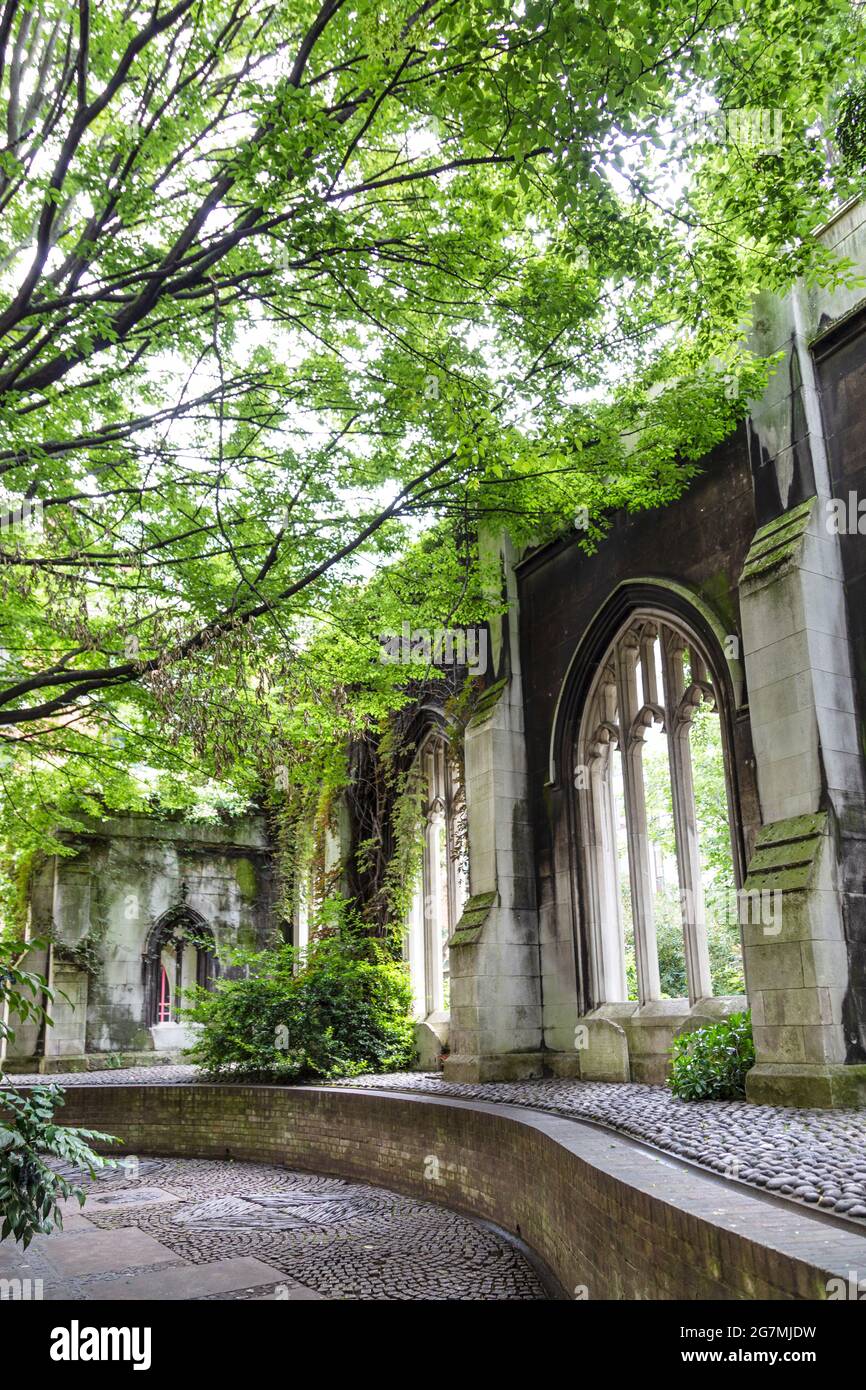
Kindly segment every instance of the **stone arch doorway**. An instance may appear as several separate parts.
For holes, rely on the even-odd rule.
[[[182,991],[196,985],[208,990],[219,975],[219,966],[213,933],[205,919],[187,904],[184,899],[161,916],[153,925],[148,934],[143,955],[144,993],[144,1022],[151,1030],[160,1029],[159,1035],[154,1034],[154,1040],[160,1046],[171,1045],[172,1040],[167,1036],[169,1029],[179,1034],[185,1031],[178,1016]]]

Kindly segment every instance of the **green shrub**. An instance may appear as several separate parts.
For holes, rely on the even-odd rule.
[[[755,1062],[750,1013],[736,1013],[715,1024],[675,1037],[672,1048],[672,1066],[668,1085],[673,1094],[684,1100],[713,1100],[741,1098],[745,1096],[745,1076]]]
[[[411,989],[405,967],[391,958],[378,942],[359,936],[343,935],[315,940],[303,955],[287,944],[259,953],[239,952],[232,959],[247,972],[243,978],[218,980],[213,992],[196,991],[193,1006],[183,1012],[185,1018],[201,1025],[201,1032],[187,1055],[210,1075],[241,1074],[248,1079],[293,1081],[355,1076],[363,1073],[399,1070],[411,1064],[414,1056]]]
[[[75,1197],[82,1206],[85,1200],[85,1190],[46,1163],[46,1158],[54,1157],[74,1166],[93,1177],[100,1168],[113,1165],[113,1161],[99,1156],[89,1148],[90,1141],[117,1142],[113,1137],[101,1132],[60,1126],[54,1123],[54,1110],[64,1102],[60,1087],[51,1085],[22,1091],[0,1089],[0,1242],[10,1237],[26,1248],[35,1234],[50,1234],[55,1227],[62,1230],[61,1200]]]

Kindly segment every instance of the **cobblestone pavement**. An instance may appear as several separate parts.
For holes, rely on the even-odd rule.
[[[856,1221],[866,1221],[866,1112],[760,1107],[738,1102],[681,1102],[663,1088],[632,1083],[608,1084],[555,1079],[494,1083],[450,1083],[433,1073],[402,1073],[355,1078],[332,1085],[406,1091],[523,1106],[601,1125],[689,1160],[724,1176]],[[188,1084],[202,1078],[191,1066],[163,1066],[47,1077],[16,1078],[29,1081],[57,1080],[61,1085],[138,1084]]]
[[[444,1208],[370,1186],[253,1163],[181,1159],[131,1158],[83,1184],[88,1194],[83,1210],[76,1201],[67,1204],[63,1232],[36,1238],[24,1254],[7,1243],[0,1244],[0,1277],[42,1278],[44,1298],[59,1300],[157,1299],[386,1300],[542,1300],[549,1296],[534,1269],[518,1248],[497,1233]]]

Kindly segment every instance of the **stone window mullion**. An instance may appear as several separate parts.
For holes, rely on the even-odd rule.
[[[598,979],[597,992],[599,999],[624,999],[628,997],[625,963],[621,897],[617,870],[616,819],[612,782],[611,759],[617,755],[613,744],[608,742],[600,756],[594,759],[589,770],[594,836],[596,904],[596,920],[603,925],[597,937],[599,948],[596,967]]]
[[[683,932],[690,1004],[713,995],[708,949],[690,740],[690,720],[680,709],[685,690],[683,659],[687,644],[680,634],[670,629],[662,629],[662,664],[672,801]],[[696,657],[700,667],[695,678],[703,680],[703,663]]]
[[[590,897],[589,916],[597,928],[589,934],[591,997],[598,1003],[610,1000],[625,1000],[628,996],[617,846],[617,819],[613,783],[613,768],[620,737],[617,721],[616,675],[613,665],[605,668],[585,721],[592,732],[579,743],[577,773],[582,794],[579,799],[585,880]]]
[[[408,951],[416,1002],[426,1015],[444,1013],[448,1004],[449,965],[448,942],[459,919],[465,895],[455,856],[458,848],[460,789],[452,772],[448,748],[443,737],[434,735],[425,741],[419,753],[416,769],[423,786],[423,846],[421,870],[410,919],[411,942]]]
[[[643,734],[633,726],[638,709],[636,669],[640,654],[639,642],[633,633],[626,633],[616,650],[616,669],[628,854],[639,1000],[641,1004],[658,999],[661,992],[653,906],[652,877],[642,762]]]
[[[441,964],[438,944],[441,934],[441,887],[439,879],[438,826],[435,813],[428,817],[425,829],[424,869],[425,895],[425,969],[426,1003],[427,1012],[432,1013],[442,1007]]]

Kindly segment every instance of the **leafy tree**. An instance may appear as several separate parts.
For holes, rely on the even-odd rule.
[[[846,272],[810,234],[850,179],[842,165],[828,171],[820,122],[831,81],[841,87],[863,62],[863,31],[844,0],[601,1],[588,5],[496,0],[226,0],[5,1],[0,7],[0,424],[4,524],[0,539],[0,766],[7,919],[14,911],[16,874],[84,812],[153,805],[215,815],[311,745],[332,750],[400,698],[400,673],[377,662],[378,633],[406,615],[405,598],[427,584],[444,614],[489,615],[475,536],[506,524],[520,544],[573,530],[576,509],[585,509],[585,545],[595,544],[610,507],[653,507],[672,500],[762,387],[770,367],[738,349],[753,292],[807,273],[831,282]],[[778,147],[756,146],[727,120],[723,141],[703,139],[700,111],[778,111],[784,130]],[[425,533],[429,539],[414,580],[399,559]],[[372,574],[377,606],[358,594]]]

